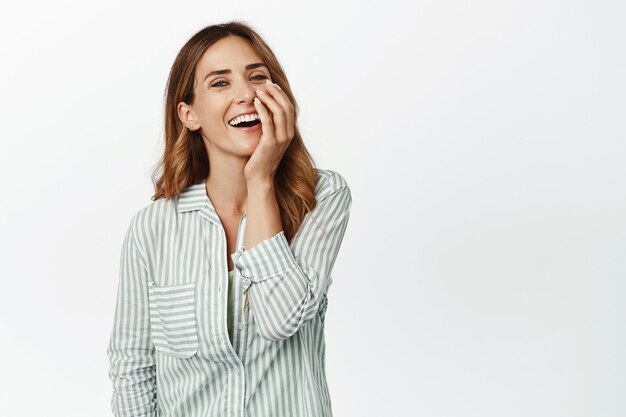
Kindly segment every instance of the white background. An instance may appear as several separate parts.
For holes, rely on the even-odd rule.
[[[612,417],[626,415],[625,307],[626,241],[626,28],[626,5],[619,1],[457,1],[313,2],[137,2],[33,1],[0,6],[0,121],[1,238],[0,321],[0,416],[109,416],[111,389],[105,350],[112,324],[122,238],[133,213],[149,203],[153,192],[150,174],[161,153],[163,96],[167,75],[176,53],[193,33],[207,25],[238,18],[253,25],[269,43],[284,66],[301,109],[299,125],[318,166],[339,171],[349,182],[353,198],[351,219],[333,275],[327,315],[327,371],[334,416]]]

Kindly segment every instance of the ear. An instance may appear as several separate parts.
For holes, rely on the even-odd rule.
[[[193,110],[186,103],[182,102],[178,103],[177,110],[178,116],[182,123],[186,127],[191,131],[195,131],[200,127],[195,117]]]

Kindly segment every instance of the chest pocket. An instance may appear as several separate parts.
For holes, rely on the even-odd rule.
[[[179,358],[185,358],[193,356],[198,351],[198,335],[196,327],[195,296],[195,282],[166,286],[158,286],[152,281],[148,281],[149,304],[152,338],[156,351]]]

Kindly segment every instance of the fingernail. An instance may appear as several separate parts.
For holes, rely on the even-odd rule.
[[[280,86],[278,84],[274,83],[273,85],[278,89],[281,90]]]
[[[266,78],[266,84],[270,85],[274,85],[273,84],[270,80],[269,77],[267,80]]]
[[[265,93],[264,91],[256,89],[258,90],[255,91],[259,94],[264,95]]]
[[[256,97],[254,99],[255,104],[261,104],[260,100]]]

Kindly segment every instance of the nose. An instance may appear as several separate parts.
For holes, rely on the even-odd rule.
[[[256,94],[256,89],[252,84],[245,81],[241,81],[237,86],[235,90],[235,94],[234,101],[237,103],[245,103],[252,102]]]

